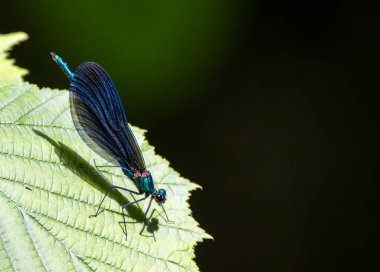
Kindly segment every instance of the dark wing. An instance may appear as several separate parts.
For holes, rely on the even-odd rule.
[[[75,126],[79,134],[83,140],[96,153],[112,163],[119,164],[123,167],[127,167],[131,172],[141,171],[145,170],[145,163],[140,149],[133,134],[128,125],[125,113],[120,99],[114,84],[108,74],[102,67],[95,63],[89,62],[85,62],[80,65],[75,72],[70,87],[70,105],[72,118]]]

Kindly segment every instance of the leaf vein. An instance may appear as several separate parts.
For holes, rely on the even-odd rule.
[[[16,271],[16,269],[13,259],[9,253],[9,249],[8,251],[7,246],[5,242],[4,241],[4,234],[2,234],[1,230],[0,233],[0,239],[2,242],[2,243],[4,246],[5,253],[7,254],[8,258],[9,259],[13,269],[13,271]]]
[[[47,192],[51,194],[55,195],[59,197],[68,199],[72,201],[76,201],[76,202],[96,208],[99,206],[97,204],[83,201],[84,200],[76,199],[75,197],[71,197],[55,192],[50,191],[44,188],[37,186],[33,186],[34,189],[38,189],[41,191]],[[198,232],[184,228],[182,228],[177,226],[165,225],[158,223],[160,226],[172,229],[179,230],[192,233],[199,235],[203,234]],[[20,184],[25,184],[25,183],[19,180],[9,178],[0,176],[0,179],[11,182],[16,182]],[[114,210],[106,208],[101,208],[105,211],[113,213],[121,216],[123,215],[121,212]],[[184,209],[177,209],[177,211],[182,211],[187,213],[188,209],[188,208]],[[46,216],[48,216],[44,214],[35,212],[36,214],[40,214]],[[66,222],[62,222],[57,220],[58,222],[64,223]],[[55,220],[56,220],[52,216],[51,218]]]
[[[67,107],[60,113],[51,121],[50,125],[53,125],[55,121],[59,119],[70,107],[69,105],[68,107]]]
[[[26,116],[37,109],[43,106],[52,100],[58,97],[59,96],[63,95],[59,93],[57,94],[52,97],[50,97],[46,100],[41,103],[37,104],[36,106],[24,113],[20,116],[19,117],[18,119],[13,122],[16,123],[24,117]]]
[[[26,89],[28,90],[26,91],[22,93],[21,93],[14,98],[10,101],[4,105],[2,105],[4,106],[0,108],[0,112],[2,111],[11,104],[21,97],[28,93],[32,90],[32,88],[28,88],[30,89]]]
[[[25,220],[25,216],[23,211],[19,209],[19,211],[23,220],[25,227],[26,230],[32,242],[33,247],[37,253],[42,264],[46,272],[48,270],[45,264],[40,251],[36,244],[36,243],[33,238],[33,237],[30,232],[28,224]]]

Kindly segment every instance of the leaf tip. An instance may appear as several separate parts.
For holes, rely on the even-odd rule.
[[[24,77],[28,72],[28,70],[19,67],[14,64],[14,60],[8,58],[9,54],[8,52],[12,49],[13,46],[27,39],[28,39],[28,35],[23,32],[14,32],[16,33],[4,34],[0,34],[0,73],[1,77],[0,80],[0,84],[17,83],[22,82]]]

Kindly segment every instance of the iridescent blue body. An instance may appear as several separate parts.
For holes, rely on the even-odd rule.
[[[144,216],[145,222],[150,225],[146,217],[153,199],[161,206],[166,200],[166,191],[162,189],[157,190],[154,185],[152,176],[146,168],[142,153],[130,128],[120,99],[113,82],[105,70],[97,64],[92,62],[83,62],[73,74],[64,60],[53,52],[51,54],[53,59],[62,69],[70,81],[70,108],[73,121],[78,133],[86,144],[98,154],[108,161],[121,168],[125,175],[132,180],[138,191],[134,191],[126,188],[112,185],[107,191],[100,204],[94,216],[98,216],[101,205],[111,189],[121,189],[137,195],[145,194],[145,197],[122,206],[122,211],[133,204],[146,199],[151,196],[149,204]]]
[[[156,191],[156,189],[154,187],[153,180],[151,176],[151,175],[147,177],[140,177],[133,179],[134,183],[135,183],[136,187],[140,188],[142,191],[147,192],[151,194],[155,193]]]

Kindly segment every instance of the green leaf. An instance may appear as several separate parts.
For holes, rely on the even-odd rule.
[[[22,82],[22,77],[27,74],[27,70],[18,67],[13,65],[14,61],[15,60],[7,59],[7,52],[13,45],[17,44],[21,41],[25,40],[28,38],[27,34],[20,32],[15,33],[4,35],[0,35],[0,85],[10,83]]]
[[[9,35],[0,35],[0,215],[0,271],[180,271],[198,271],[194,258],[194,246],[203,239],[212,238],[201,229],[191,215],[191,211],[187,202],[191,190],[200,187],[182,177],[169,166],[169,162],[157,155],[144,137],[144,130],[132,127],[138,142],[141,147],[147,166],[154,176],[156,186],[167,190],[166,210],[173,224],[167,223],[164,219],[162,210],[153,202],[154,212],[151,219],[156,241],[152,238],[152,234],[144,225],[142,218],[148,202],[134,206],[127,215],[127,227],[128,237],[126,241],[122,226],[121,205],[133,200],[133,196],[127,193],[115,191],[103,204],[104,211],[95,218],[89,218],[96,210],[107,188],[111,184],[122,186],[133,189],[133,185],[117,167],[108,167],[97,170],[94,165],[109,165],[106,161],[90,150],[77,134],[70,115],[68,91],[44,88],[40,89],[36,86],[22,81],[22,77],[27,71],[12,65],[4,52],[19,41],[26,38],[25,34],[17,33]]]

